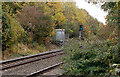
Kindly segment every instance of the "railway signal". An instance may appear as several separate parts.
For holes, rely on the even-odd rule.
[[[83,29],[83,25],[80,25],[79,32],[79,37],[81,40],[81,36],[82,34],[81,33]]]
[[[83,25],[80,25],[80,27],[79,31],[82,31],[83,29]]]

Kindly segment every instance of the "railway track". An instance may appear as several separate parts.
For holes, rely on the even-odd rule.
[[[23,65],[37,61],[45,59],[59,55],[62,55],[63,54],[63,50],[59,49],[55,50],[54,50],[41,53],[33,55],[22,57],[15,59],[8,60],[0,62],[0,65],[2,65],[2,69],[1,67],[0,70],[7,70],[11,68],[12,68]]]
[[[24,77],[36,77],[42,75],[47,72],[51,71],[53,69],[58,67],[62,64],[64,63],[62,62],[55,64],[51,66],[47,67],[36,72],[34,72]],[[58,76],[60,76],[59,74]]]

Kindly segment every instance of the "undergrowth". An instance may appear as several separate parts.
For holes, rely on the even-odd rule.
[[[99,75],[110,75],[110,71],[111,67],[110,66],[114,63],[118,63],[118,43],[110,40],[108,39],[104,41],[95,40],[95,41],[86,40],[86,39],[83,41],[77,39],[73,39],[68,42],[68,43],[64,48],[65,52],[69,55],[63,58],[65,62],[65,64],[63,66],[63,70],[64,70],[63,74],[72,75],[81,75],[85,76],[88,75],[92,76]]]

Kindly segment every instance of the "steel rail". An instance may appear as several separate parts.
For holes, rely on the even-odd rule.
[[[24,77],[32,77],[42,75],[44,73],[48,72],[50,70],[55,68],[56,67],[60,66],[60,65],[64,63],[62,62],[55,64],[51,66],[49,66],[40,70],[36,72],[34,72]]]
[[[0,61],[0,64],[3,64],[16,61],[25,59],[35,57],[44,55],[54,53],[59,52],[64,50],[61,49],[54,49],[56,50],[48,51],[41,53],[33,55],[25,56],[26,57],[21,57],[14,59],[12,59],[4,61]]]
[[[63,51],[63,50],[54,50],[54,51],[48,51],[43,53],[35,54],[35,55],[30,55],[30,56],[22,57],[22,58],[12,59],[12,60],[3,61],[3,62],[1,62],[1,64],[6,64],[7,62],[8,64],[6,66],[4,66],[0,70],[5,70],[5,69],[8,69],[13,67],[19,66],[19,65],[24,65],[24,64],[31,63],[31,62],[34,62],[43,59],[49,58],[57,55],[62,55],[63,53],[61,53],[61,51]],[[20,61],[20,60],[25,60],[25,59],[33,58],[33,59],[30,60],[27,60],[22,62],[19,62],[19,63],[9,64],[9,63],[11,63],[11,62]],[[57,53],[57,54],[55,54],[54,55],[52,53]],[[34,57],[38,57],[38,58],[36,58],[34,59]],[[57,52],[60,52],[60,53],[57,53]],[[50,54],[48,55],[48,54]],[[39,56],[39,57],[38,56]]]

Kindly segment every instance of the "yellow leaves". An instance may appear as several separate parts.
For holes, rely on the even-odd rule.
[[[66,21],[64,16],[62,12],[63,12],[62,3],[54,2],[48,2],[47,4],[50,8],[52,13],[54,14],[52,16],[51,14],[51,19],[58,22],[58,24],[61,24],[65,22]]]
[[[55,30],[53,30],[50,35],[50,36],[54,36],[55,34]]]
[[[71,22],[74,23],[74,21]]]
[[[86,28],[86,26],[83,27]]]
[[[10,25],[11,37],[11,41],[13,42],[17,40],[19,37],[20,39],[22,35],[24,31],[24,30],[21,25],[20,25],[18,21],[17,21],[13,18],[11,16],[7,15],[10,20]]]
[[[15,11],[19,14],[21,14],[21,12],[17,10]]]
[[[55,34],[55,30],[54,25],[51,30],[53,31],[50,33],[50,37],[54,36]]]
[[[70,32],[73,32],[73,30],[70,30]]]
[[[90,24],[90,29],[92,27]]]
[[[91,33],[91,31],[87,31],[90,33]]]
[[[23,6],[26,6],[27,4],[28,3],[24,3]]]
[[[115,69],[111,69],[110,72],[116,71],[115,70]]]
[[[99,58],[94,58],[97,60],[99,60]]]
[[[64,23],[65,19],[64,15],[61,13],[57,13],[57,15],[56,13],[54,17],[51,18],[55,18],[56,22],[57,20],[59,24],[60,24]]]
[[[50,3],[52,2],[48,2],[47,4],[48,6],[52,6],[54,5]]]
[[[74,19],[74,17],[71,18]]]

